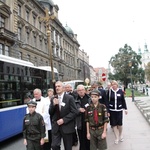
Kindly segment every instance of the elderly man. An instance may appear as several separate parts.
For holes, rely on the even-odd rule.
[[[61,81],[57,81],[55,84],[56,94],[57,92],[57,97],[52,98],[50,106],[49,112],[52,118],[52,149],[55,150],[60,150],[61,140],[61,138],[63,138],[64,146],[65,150],[72,150],[72,135],[75,131],[75,118],[78,112],[75,103],[74,98],[68,94],[67,95],[64,91],[64,85]]]
[[[85,112],[87,105],[88,107],[91,102],[91,100],[89,96],[89,95],[86,94],[86,91],[84,86],[83,85],[79,85],[78,84],[77,89],[78,96],[75,101],[77,106],[77,108],[79,113],[76,119],[77,127],[78,137],[79,135],[80,146],[79,150],[90,150],[90,142],[87,138],[87,136],[86,138],[87,132],[85,118]]]

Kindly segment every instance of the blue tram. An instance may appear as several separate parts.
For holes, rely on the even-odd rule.
[[[33,92],[34,89],[37,88],[41,89],[44,96],[45,96],[48,88],[53,87],[52,82],[51,72],[51,68],[49,66],[37,67],[32,64],[32,63],[21,60],[6,56],[2,55],[0,55],[0,142],[5,140],[22,132],[23,119],[25,114],[26,114],[26,101],[30,98],[32,98]],[[59,75],[57,69],[54,68],[55,79],[56,81],[59,79]]]

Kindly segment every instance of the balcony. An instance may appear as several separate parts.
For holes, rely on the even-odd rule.
[[[8,30],[3,27],[0,27],[0,38],[4,40],[7,40],[14,43],[17,39],[17,35],[14,33]]]

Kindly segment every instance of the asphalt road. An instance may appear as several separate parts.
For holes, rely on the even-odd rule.
[[[0,150],[26,150],[26,148],[24,144],[23,143],[23,138],[22,134],[19,135],[14,137],[1,143],[0,144]],[[78,146],[75,147],[75,145],[72,150],[79,150]],[[64,150],[63,145],[62,143],[62,150]]]

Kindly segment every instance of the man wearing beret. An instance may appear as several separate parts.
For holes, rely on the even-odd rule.
[[[36,110],[37,103],[33,101],[29,101],[27,104],[29,112],[24,118],[23,125],[23,131],[24,145],[26,145],[27,149],[28,150],[42,150],[42,145],[44,144],[45,130],[45,126],[43,118],[39,113],[36,113],[35,108]]]
[[[92,90],[90,94],[92,101],[92,102],[87,108],[85,114],[85,119],[87,127],[87,139],[91,140],[90,141],[90,150],[94,150],[98,149],[101,150],[105,150],[107,149],[106,136],[107,122],[108,124],[109,120],[106,107],[104,104],[99,103],[99,99],[100,93],[98,90]]]

